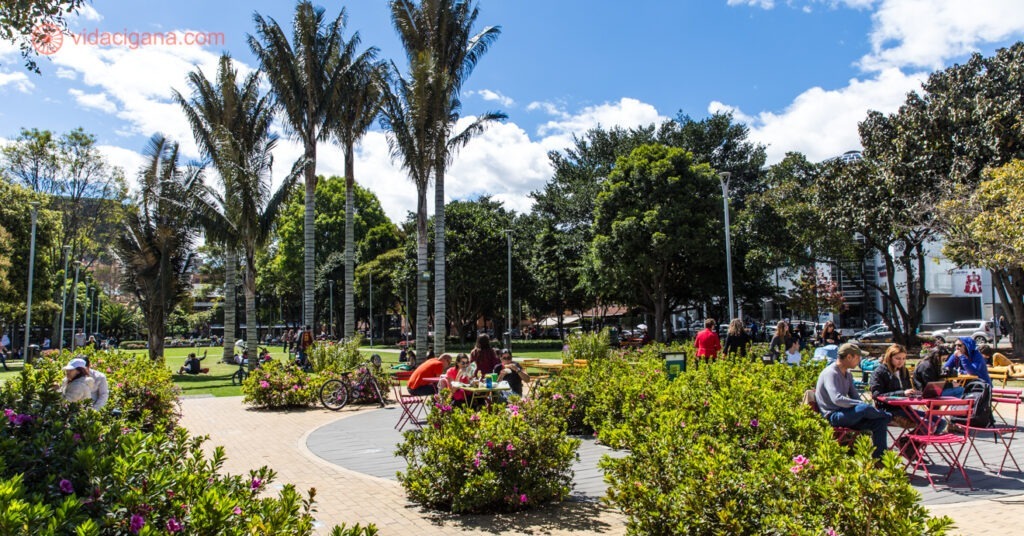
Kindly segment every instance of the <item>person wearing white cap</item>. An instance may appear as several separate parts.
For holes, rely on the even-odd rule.
[[[106,404],[109,397],[109,391],[107,379],[105,374],[91,368],[88,356],[84,355],[76,356],[84,360],[86,369],[89,375],[93,379],[93,383],[90,394],[93,401],[92,409],[101,410]]]
[[[84,400],[90,399],[94,382],[93,378],[88,373],[86,362],[84,359],[76,357],[70,361],[63,369],[65,373],[65,379],[60,388],[61,393],[68,402],[78,402]]]

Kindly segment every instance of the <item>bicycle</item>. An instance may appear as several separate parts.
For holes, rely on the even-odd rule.
[[[383,391],[370,368],[379,369],[380,365],[380,357],[375,355],[370,362],[361,364],[355,372],[359,374],[354,380],[352,377],[353,371],[342,373],[342,379],[332,379],[325,382],[319,393],[320,400],[326,408],[335,411],[342,409],[348,403],[351,398],[359,398],[364,392],[375,396],[381,408],[385,407]]]
[[[239,369],[232,374],[231,380],[233,385],[241,385],[249,375],[248,364],[248,358],[241,358],[238,363]],[[264,347],[259,347],[260,352],[260,356],[255,368],[259,368],[262,363],[272,360],[268,349]]]

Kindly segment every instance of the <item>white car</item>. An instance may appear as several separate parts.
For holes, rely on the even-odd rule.
[[[960,337],[969,337],[974,339],[979,345],[994,342],[994,334],[992,322],[983,320],[967,320],[954,322],[950,327],[945,329],[935,331],[931,334],[935,340],[941,343],[954,340]]]

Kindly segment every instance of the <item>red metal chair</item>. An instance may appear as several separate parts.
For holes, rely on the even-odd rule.
[[[395,379],[392,383],[393,391],[397,402],[402,411],[395,428],[401,431],[407,424],[412,424],[420,429],[425,422],[426,408],[424,402],[427,397],[411,395],[403,389],[401,382]]]
[[[863,431],[855,429],[843,427],[833,427],[833,434],[836,441],[840,444],[848,447],[853,445],[858,437]],[[812,409],[816,414],[822,415],[815,398],[815,392],[812,388],[805,391],[802,401]]]
[[[1005,450],[1001,463],[997,472],[1000,476],[1007,460],[1011,460],[1018,471],[1022,471],[1010,449],[1018,425],[1019,409],[1022,403],[1022,391],[1015,389],[992,389],[992,403],[997,409],[1001,403],[1013,407],[1013,414],[1012,423],[1008,416],[1004,416],[996,410],[993,415],[998,415],[1001,422],[997,422],[993,427],[980,427],[966,426],[970,440],[968,454],[974,452],[985,467],[989,467],[983,458],[975,443],[979,435],[992,433],[994,442],[1002,444]]]
[[[961,418],[967,421],[972,414],[974,401],[970,399],[956,400],[928,400],[923,421],[923,428],[907,435],[910,458],[907,465],[913,466],[912,477],[919,469],[923,469],[930,484],[935,488],[935,483],[927,465],[932,462],[927,452],[932,451],[944,460],[949,467],[946,477],[947,482],[954,471],[958,470],[964,478],[969,488],[974,489],[959,457],[969,442],[967,427],[960,426],[961,432],[947,432],[936,434],[936,429],[944,418]]]

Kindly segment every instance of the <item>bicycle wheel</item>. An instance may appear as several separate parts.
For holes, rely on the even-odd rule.
[[[320,400],[325,408],[335,411],[342,409],[348,403],[349,394],[348,389],[343,381],[334,379],[325,382],[321,388],[319,394]]]
[[[240,369],[233,374],[231,379],[232,381],[232,385],[241,385],[248,375],[247,371]]]

